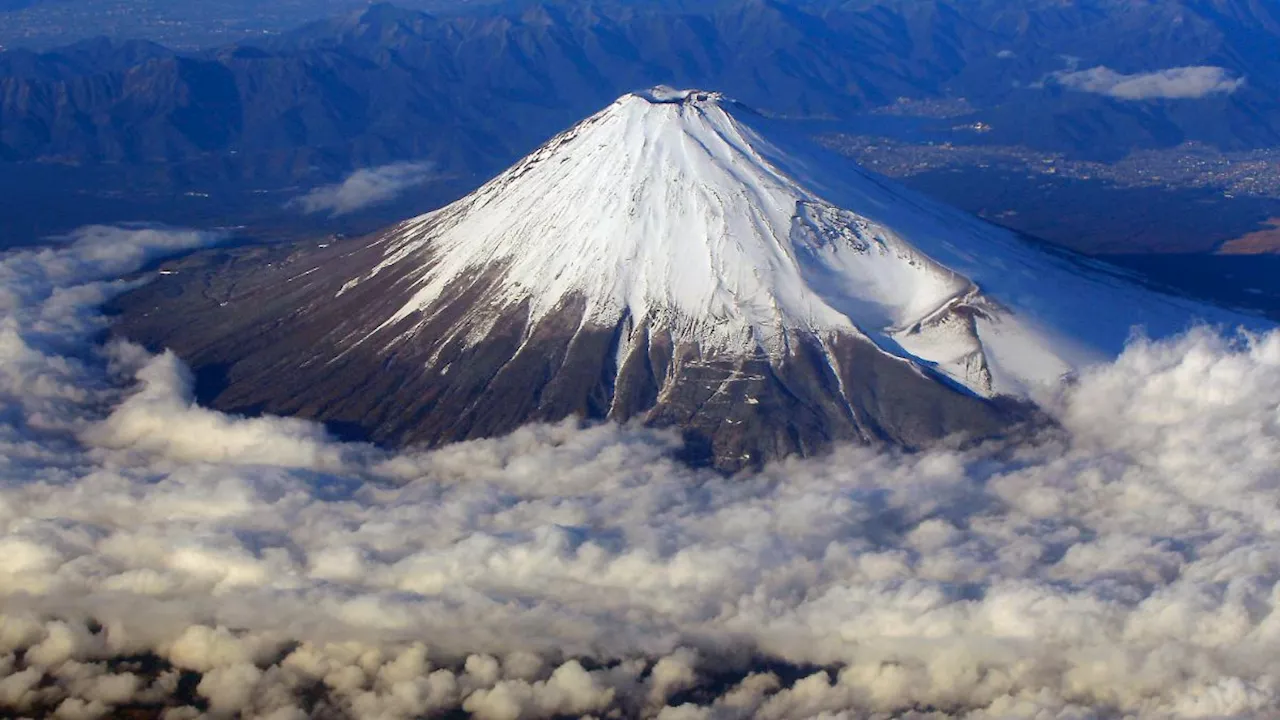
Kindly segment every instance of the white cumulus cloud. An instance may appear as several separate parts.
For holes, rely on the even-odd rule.
[[[1245,78],[1233,76],[1226,68],[1211,66],[1197,66],[1170,68],[1147,73],[1125,74],[1103,66],[1085,70],[1072,69],[1052,74],[1051,78],[1059,84],[1073,90],[1104,95],[1125,100],[1170,99],[1197,99],[1216,94],[1232,94],[1245,85]]]
[[[405,162],[358,170],[339,183],[316,188],[289,203],[307,214],[327,213],[332,217],[337,217],[361,210],[393,199],[405,191],[429,181],[436,174],[432,163]]]
[[[125,285],[108,279],[159,253],[212,241],[199,233],[96,229],[57,249],[0,255],[0,695],[0,712],[26,716],[107,717],[126,703],[169,717],[407,718],[465,712],[481,718],[1053,718],[1275,717],[1280,704],[1280,333],[1230,339],[1202,330],[1168,342],[1135,342],[1117,362],[1084,373],[1047,408],[1059,424],[1025,440],[908,454],[845,446],[826,458],[788,461],[730,479],[673,461],[677,436],[620,426],[534,425],[505,437],[399,454],[335,442],[316,427],[292,420],[230,417],[193,404],[189,376],[175,358],[124,345],[96,346],[104,321],[92,308]]]

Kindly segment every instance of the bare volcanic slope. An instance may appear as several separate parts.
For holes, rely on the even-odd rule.
[[[1217,309],[1155,293],[1100,265],[1046,250],[961,213],[943,208],[771,129],[769,121],[714,93],[657,88],[629,95],[554,139],[466,198],[367,240],[287,251],[262,249],[191,258],[123,300],[119,331],[152,346],[169,346],[218,383],[213,403],[227,410],[301,415],[354,429],[379,442],[435,444],[505,433],[531,421],[554,421],[573,415],[680,428],[694,457],[728,470],[795,453],[811,454],[839,440],[916,447],[955,433],[988,435],[1005,427],[1021,400],[1120,350],[1135,325],[1156,336],[1181,331],[1198,318],[1221,323],[1253,322]]]

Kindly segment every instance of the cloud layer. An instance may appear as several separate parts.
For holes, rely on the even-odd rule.
[[[429,181],[435,174],[434,166],[429,163],[395,163],[374,168],[362,169],[353,173],[340,183],[316,188],[304,195],[293,200],[290,204],[307,214],[327,213],[332,217],[338,217],[392,200],[405,191]]]
[[[903,455],[847,446],[826,459],[786,462],[734,479],[689,469],[671,460],[677,437],[623,427],[531,426],[504,438],[460,444],[434,452],[394,454],[338,442],[299,420],[230,418],[193,404],[189,374],[175,358],[126,345],[94,346],[103,321],[94,308],[123,285],[106,279],[162,251],[210,241],[199,234],[95,229],[62,249],[0,257],[0,595],[0,707],[19,713],[98,718],[122,706],[165,708],[165,717],[408,718],[459,709],[493,720],[566,716],[693,718],[919,718],[1270,717],[1280,710],[1280,337],[1225,338],[1203,330],[1167,343],[1136,342],[1116,364],[1094,369],[1049,405],[1062,427],[1021,443]]]
[[[1071,70],[1055,73],[1050,77],[1062,86],[1079,91],[1105,95],[1124,100],[1171,99],[1196,99],[1218,94],[1232,94],[1245,85],[1245,78],[1236,78],[1225,68],[1210,66],[1198,66],[1171,68],[1148,73],[1127,75],[1103,66],[1085,70]]]

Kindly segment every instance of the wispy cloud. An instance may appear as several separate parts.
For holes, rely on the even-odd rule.
[[[1125,100],[1170,99],[1195,99],[1217,94],[1232,94],[1242,87],[1246,79],[1234,77],[1227,69],[1211,66],[1198,66],[1171,68],[1142,74],[1122,74],[1102,65],[1086,70],[1071,69],[1052,74],[1050,78],[1057,83],[1073,90],[1105,95]]]
[[[103,717],[124,704],[170,709],[171,716],[408,718],[463,710],[486,720],[571,716],[716,719],[905,716],[930,708],[929,717],[1264,717],[1280,705],[1280,651],[1276,646],[1280,550],[1280,334],[1233,340],[1204,330],[1164,343],[1135,342],[1117,362],[1086,372],[1048,408],[1060,425],[1020,444],[902,454],[855,447],[729,479],[678,464],[674,434],[614,426],[536,425],[506,437],[397,454],[333,441],[318,427],[294,420],[237,418],[194,404],[190,376],[175,358],[120,344],[102,347],[98,303],[127,286],[109,279],[158,254],[212,241],[199,233],[99,229],[57,249],[0,256],[0,592],[0,710],[26,716]]]
[[[293,200],[290,204],[307,214],[328,213],[333,217],[349,214],[393,199],[405,191],[431,179],[436,172],[432,163],[397,163],[379,167],[357,170],[340,183],[316,188],[304,195]]]

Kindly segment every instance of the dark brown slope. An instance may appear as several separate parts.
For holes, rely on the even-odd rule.
[[[384,255],[377,242],[350,241],[329,247],[249,248],[200,254],[166,266],[168,274],[117,301],[116,333],[154,348],[169,347],[196,369],[202,379],[203,400],[224,411],[298,416],[323,421],[340,431],[390,445],[434,445],[507,433],[527,423],[578,416],[590,420],[639,421],[651,426],[680,428],[688,443],[689,460],[731,471],[788,455],[820,453],[838,441],[917,447],[956,433],[987,437],[1010,423],[1010,410],[961,391],[877,350],[866,340],[848,335],[828,344],[833,362],[815,339],[793,334],[790,352],[782,359],[705,355],[695,343],[673,343],[668,333],[624,320],[615,327],[583,327],[581,303],[572,300],[531,328],[520,309],[499,315],[486,339],[471,346],[448,336],[465,313],[486,313],[484,279],[427,311],[431,321],[409,341],[388,346],[405,328],[399,325],[367,333],[403,303],[409,283],[402,271],[386,272],[338,296],[343,284],[375,265]]]

